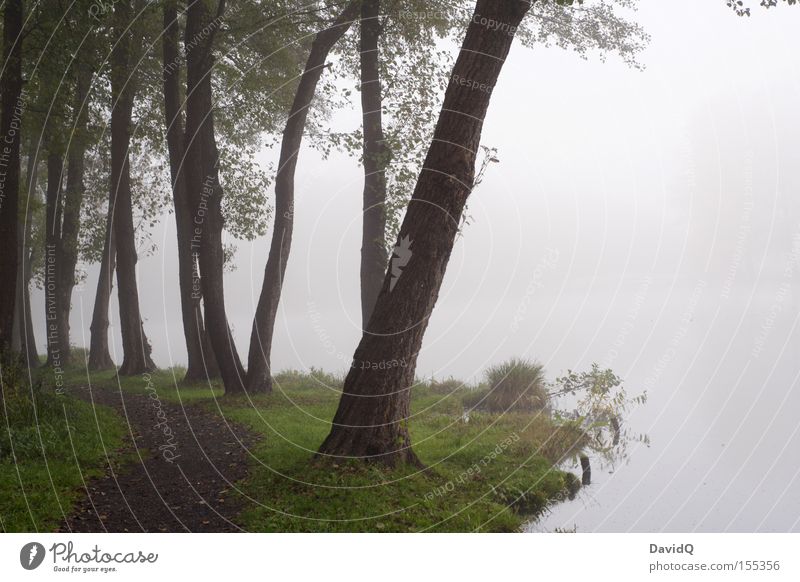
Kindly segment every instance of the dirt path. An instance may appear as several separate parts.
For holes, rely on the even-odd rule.
[[[157,398],[155,393],[131,394],[95,387],[90,391],[85,387],[70,390],[74,395],[88,401],[113,407],[125,418],[129,429],[128,444],[134,460],[120,467],[109,466],[104,477],[86,482],[85,499],[80,501],[73,515],[62,524],[60,531],[87,532],[215,532],[242,531],[233,521],[241,506],[226,498],[235,482],[247,475],[247,449],[255,439],[240,427],[227,422],[222,418],[195,405],[181,406]]]

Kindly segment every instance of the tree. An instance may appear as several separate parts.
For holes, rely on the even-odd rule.
[[[85,61],[74,67],[75,74],[72,110],[73,120],[67,152],[67,170],[66,187],[62,190],[63,157],[54,150],[48,157],[47,221],[46,226],[47,258],[45,266],[46,316],[48,332],[48,365],[67,366],[70,362],[70,320],[72,294],[76,279],[76,269],[79,257],[78,248],[81,210],[84,192],[84,168],[87,139],[87,112],[86,103],[91,73]]]
[[[220,229],[237,238],[251,240],[266,233],[269,208],[265,209],[269,180],[256,161],[264,133],[273,130],[279,117],[285,110],[286,95],[294,84],[285,77],[294,67],[299,50],[291,46],[299,29],[292,25],[292,13],[285,3],[278,6],[271,2],[257,3],[236,0],[217,5],[212,19],[211,2],[194,8],[183,37],[187,60],[192,59],[192,73],[186,75],[193,88],[188,89],[185,107],[181,97],[182,55],[179,50],[180,24],[176,1],[164,3],[163,66],[163,89],[164,115],[178,239],[179,282],[188,361],[186,380],[191,381],[219,375],[219,368],[204,316],[203,285],[199,264],[203,231],[212,221],[221,224]],[[220,208],[214,217],[206,217],[207,207],[198,208],[196,199],[203,197],[203,180],[218,181],[218,194],[230,190],[236,195],[220,197]],[[231,248],[224,245],[220,243],[208,243],[222,259],[224,268],[233,268]],[[209,179],[210,173],[198,174],[198,163],[206,147],[215,177]],[[264,86],[286,86],[271,93],[270,99],[264,99]],[[235,349],[232,342],[219,342],[216,346],[228,352]],[[212,306],[220,319],[224,317],[224,305]],[[195,25],[202,11],[202,26]],[[185,124],[184,114],[193,118]],[[222,280],[219,276],[218,288],[222,289]],[[238,373],[227,376],[238,379]],[[233,363],[228,368],[238,369]]]
[[[161,67],[157,60],[149,57],[148,38],[158,38],[161,29],[151,5],[142,2],[126,3],[127,15],[121,15],[115,10],[117,2],[104,5],[94,2],[87,8],[100,41],[106,41],[100,52],[102,58],[92,84],[90,104],[99,132],[88,154],[86,205],[83,212],[80,248],[80,256],[83,261],[100,263],[92,320],[89,360],[90,369],[106,369],[114,366],[109,353],[109,308],[115,274],[118,280],[123,350],[122,372],[126,374],[130,366],[125,361],[144,362],[151,367],[150,346],[143,329],[136,285],[136,265],[141,255],[151,253],[156,247],[149,239],[149,227],[154,226],[166,201],[166,173],[160,161],[163,155],[161,144],[163,121],[156,99],[160,94]],[[118,221],[123,221],[123,231],[119,231]],[[85,8],[79,11],[85,19]],[[137,169],[131,173],[131,164]],[[130,70],[127,78],[124,69]]]
[[[354,356],[330,433],[321,446],[318,455],[369,460],[389,465],[404,463],[421,464],[412,450],[407,424],[410,411],[410,387],[413,382],[417,355],[440,288],[467,198],[472,189],[483,121],[490,102],[491,93],[513,42],[514,32],[530,8],[529,2],[517,0],[502,2],[478,0],[451,77],[432,142],[400,230],[399,239],[408,251],[400,274],[387,272],[371,318]],[[484,18],[503,24],[506,28],[493,30],[481,23]]]
[[[198,260],[205,321],[226,393],[241,393],[244,389],[245,373],[229,327],[225,309],[223,273],[225,258],[222,242],[223,219],[222,210],[223,191],[219,177],[219,158],[214,127],[212,83],[212,72],[214,64],[213,42],[217,27],[210,24],[211,16],[205,1],[189,4],[185,33],[187,70],[186,131],[184,147],[186,186],[193,213],[194,234],[199,240]],[[225,0],[220,0],[217,9],[216,18],[221,20],[225,9]],[[204,37],[202,30],[210,26],[212,32]]]
[[[131,7],[126,1],[114,4],[113,24],[114,42],[111,55],[111,81],[112,99],[111,122],[111,156],[110,197],[113,202],[113,218],[112,225],[115,235],[120,323],[124,356],[122,365],[119,370],[120,375],[134,375],[154,370],[155,366],[150,357],[151,348],[145,334],[140,312],[136,273],[137,253],[133,217],[129,154],[133,108],[137,82],[136,62],[133,58],[132,45],[134,38]]]
[[[433,137],[397,237],[397,244],[372,315],[354,356],[330,433],[322,445],[317,456],[354,458],[392,465],[405,462],[420,464],[411,447],[408,429],[409,404],[417,358],[461,222],[467,199],[481,178],[475,171],[483,121],[496,80],[515,36],[520,36],[524,44],[550,44],[573,49],[584,57],[592,50],[617,52],[630,64],[636,65],[635,56],[647,39],[641,28],[622,19],[607,2],[597,2],[593,6],[570,9],[572,0],[539,1],[526,26],[521,20],[534,4],[523,1],[496,2],[478,0],[445,94]],[[634,7],[634,1],[620,0],[622,7]]]
[[[179,2],[168,0],[163,3],[163,18],[159,27],[162,34],[152,33],[162,45],[161,70],[154,76],[148,68],[140,74],[147,98],[137,99],[138,129],[149,149],[160,153],[165,141],[178,239],[178,273],[184,333],[188,353],[187,382],[219,375],[216,350],[221,349],[230,380],[244,374],[234,362],[239,359],[232,341],[224,341],[229,335],[223,302],[204,300],[204,284],[223,291],[222,270],[233,268],[231,246],[222,245],[222,231],[241,239],[251,240],[265,233],[269,212],[264,209],[269,180],[256,161],[264,132],[273,130],[294,83],[285,74],[292,69],[301,43],[293,43],[298,30],[292,23],[290,6],[303,1],[279,3],[246,1],[189,3],[186,13],[179,13]],[[225,329],[215,347],[209,330],[224,319]],[[204,270],[211,276],[203,284],[202,245],[207,244],[211,254]],[[209,208],[206,202],[215,198],[204,195],[206,187],[219,195],[219,208]],[[262,98],[265,85],[283,87],[272,92],[270,100]],[[158,99],[163,109],[149,99],[158,78]],[[215,323],[202,314],[205,309],[213,311]],[[186,64],[178,42],[183,36]],[[221,196],[226,189],[235,190],[235,196]],[[184,69],[188,86],[182,91]],[[186,25],[182,35],[181,28],[184,14]],[[217,260],[222,267],[215,276]],[[154,126],[155,111],[161,114]]]
[[[437,0],[422,2],[415,0],[370,0],[362,4],[359,35],[344,39],[337,52],[338,62],[333,66],[334,78],[351,77],[358,79],[357,88],[361,95],[362,123],[358,129],[346,133],[329,132],[316,135],[314,143],[326,156],[333,147],[359,158],[364,168],[362,243],[360,255],[360,279],[362,330],[366,324],[383,281],[390,253],[386,242],[395,238],[401,216],[414,185],[435,125],[435,104],[440,103],[445,87],[438,79],[444,79],[452,63],[447,52],[437,49],[437,44],[461,28],[459,3]],[[336,95],[329,83],[324,93]]]
[[[23,104],[21,100],[22,92],[22,30],[23,8],[21,0],[6,0],[3,21],[3,56],[2,93],[0,97],[0,133],[3,137],[3,142],[0,146],[0,234],[0,271],[5,279],[0,287],[0,350],[10,348],[13,342],[13,327],[17,287],[18,249],[18,211],[19,207],[21,122]]]
[[[750,7],[746,6],[743,0],[726,0],[726,4],[739,16],[750,16],[751,14]],[[778,5],[779,0],[761,0],[760,5],[761,6],[768,9]],[[780,0],[788,5],[796,5],[799,0]]]
[[[388,161],[388,149],[384,139],[382,112],[383,105],[380,69],[379,41],[381,33],[380,11],[381,7],[380,0],[364,0],[362,5],[360,27],[360,53],[361,97],[363,132],[363,159],[364,177],[361,264],[360,263],[362,328],[365,329],[381,287],[387,266],[385,246],[387,186],[385,172]]]
[[[38,158],[32,131],[28,140],[26,182],[26,193],[24,218],[20,218],[21,223],[18,259],[20,261],[18,271],[18,289],[16,301],[15,327],[19,350],[24,356],[29,369],[39,366],[38,354],[32,316],[30,286],[33,278],[34,266],[41,254],[39,247],[39,243],[34,234],[34,223],[40,203],[37,199],[38,167]]]
[[[176,224],[177,238],[179,285],[183,326],[187,350],[187,369],[184,381],[191,382],[219,375],[219,369],[205,327],[201,307],[201,290],[197,252],[191,249],[194,229],[183,166],[184,154],[184,126],[180,87],[181,57],[178,44],[180,33],[176,0],[166,0],[163,7],[164,27],[162,38],[163,72],[163,90],[166,133]]]
[[[45,296],[44,309],[46,336],[47,364],[56,368],[69,364],[70,346],[69,315],[77,261],[77,247],[83,191],[83,162],[86,140],[86,117],[84,106],[89,81],[86,66],[92,60],[86,50],[80,50],[82,32],[86,19],[76,22],[71,12],[55,18],[36,7],[32,15],[35,23],[29,45],[36,56],[36,65],[29,75],[35,79],[37,100],[32,107],[28,127],[38,129],[42,158],[46,160],[46,177],[43,276]],[[28,153],[38,157],[39,152],[34,150]]]
[[[368,99],[368,118],[359,130],[346,133],[327,133],[314,137],[325,155],[334,147],[360,157],[365,169],[365,198],[360,272],[362,321],[364,325],[382,283],[392,249],[381,248],[379,244],[395,240],[402,216],[419,173],[436,121],[435,113],[446,87],[441,84],[452,64],[447,52],[439,48],[442,39],[449,38],[462,28],[460,20],[471,7],[467,2],[426,2],[383,0],[373,30],[369,20],[362,19],[362,31],[367,30],[360,43],[346,40],[339,51],[339,63],[333,68],[338,76],[359,76],[363,116],[364,100]],[[523,23],[518,34],[525,45],[553,44],[573,48],[584,56],[591,50],[615,51],[628,60],[641,48],[640,42],[645,36],[641,29],[617,15],[609,3],[597,3],[567,12],[557,2],[537,3]],[[497,161],[495,148],[482,146],[481,170],[486,170],[490,162]],[[632,0],[620,0],[617,4],[629,8],[636,8]],[[375,90],[386,79],[386,92]],[[365,76],[365,72],[378,65],[377,78],[374,70]],[[371,43],[363,44],[368,37]]]
[[[113,282],[116,266],[116,250],[115,231],[113,227],[115,196],[110,196],[108,206],[104,241],[90,327],[90,345],[88,366],[90,370],[100,371],[113,368],[114,364],[109,351],[109,341],[108,337],[110,300],[113,288]]]
[[[29,285],[35,268],[42,271],[46,293],[45,310],[48,362],[52,365],[67,365],[70,353],[70,336],[69,321],[72,291],[75,283],[83,192],[84,157],[88,139],[88,110],[86,104],[96,46],[92,27],[80,9],[57,16],[35,4],[27,20],[26,41],[30,57],[23,62],[29,88],[33,88],[36,99],[27,110],[24,130],[30,135],[27,152],[27,191],[25,212],[20,215],[21,230],[20,243],[20,285],[18,291],[20,302],[17,312],[19,343],[25,349],[30,366],[38,364],[31,318]],[[37,224],[36,187],[39,163],[43,159],[47,160],[47,192],[45,198],[45,218],[40,228]],[[43,237],[45,244],[39,249],[38,235]],[[39,255],[46,248],[46,258]],[[89,7],[84,0],[82,7]]]
[[[330,25],[316,34],[292,104],[283,134],[278,170],[275,182],[275,209],[274,228],[264,278],[251,333],[246,386],[249,393],[263,393],[272,391],[271,364],[271,349],[276,315],[291,244],[293,226],[294,180],[297,162],[310,106],[314,98],[319,80],[325,68],[326,59],[335,44],[349,28],[358,16],[361,4],[360,0],[355,0],[348,3],[342,11]]]
[[[61,358],[62,348],[65,353],[68,347],[68,324],[59,318],[58,275],[58,258],[60,243],[61,223],[63,219],[63,154],[56,139],[50,139],[48,144],[47,167],[47,182],[45,200],[46,205],[44,279],[47,359],[47,365],[60,367],[62,363]],[[63,335],[65,326],[67,330],[67,336]],[[50,130],[50,136],[54,131]]]

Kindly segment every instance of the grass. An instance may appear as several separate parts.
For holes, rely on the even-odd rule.
[[[120,451],[125,430],[121,419],[110,409],[85,403],[70,396],[57,393],[52,387],[36,382],[31,387],[26,376],[11,364],[3,362],[3,399],[0,418],[0,528],[6,532],[53,531],[69,512],[78,499],[85,480],[102,475],[107,464],[106,454],[118,461],[123,460]]]
[[[281,532],[406,531],[518,531],[526,520],[575,492],[579,485],[577,477],[554,468],[563,459],[575,453],[583,438],[568,427],[558,427],[546,413],[514,412],[499,414],[474,411],[466,418],[464,400],[472,396],[470,389],[454,379],[421,383],[412,389],[412,417],[409,424],[416,453],[427,466],[425,472],[409,467],[392,470],[358,463],[320,464],[312,458],[327,433],[340,396],[342,378],[314,370],[309,373],[285,372],[276,376],[274,394],[252,398],[225,398],[219,385],[181,386],[182,369],[158,371],[149,378],[163,400],[205,406],[250,429],[261,438],[250,452],[250,474],[238,487],[242,508],[240,524],[249,531]],[[113,371],[94,373],[87,380],[86,371],[72,369],[65,376],[65,385],[87,384],[144,393],[147,384],[142,377],[117,378]]]
[[[545,410],[548,403],[548,398],[543,367],[537,363],[522,359],[515,358],[489,368],[486,372],[486,383],[467,398],[465,402],[470,409],[483,410],[498,413],[513,411],[523,411],[536,412]]]
[[[414,395],[413,410],[415,417],[410,424],[415,451],[430,470],[423,472],[408,468],[390,471],[378,466],[343,463],[333,472],[328,464],[316,465],[310,459],[330,428],[306,415],[329,419],[335,407],[329,396],[316,395],[305,398],[303,410],[295,407],[278,394],[264,399],[271,413],[259,416],[258,411],[232,405],[230,417],[268,435],[253,451],[260,464],[255,465],[242,491],[261,505],[248,504],[242,518],[246,528],[259,531],[518,531],[525,518],[518,510],[536,514],[576,489],[574,476],[553,469],[553,461],[539,454],[541,446],[551,434],[548,420],[517,416],[500,419],[487,415],[471,417],[468,423],[461,422],[459,413],[437,411],[442,403],[437,395]],[[552,452],[562,448],[551,441]]]

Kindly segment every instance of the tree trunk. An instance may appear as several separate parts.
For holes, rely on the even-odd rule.
[[[12,330],[11,352],[23,354],[23,337],[24,333],[23,306],[23,289],[25,280],[23,271],[24,267],[24,261],[25,247],[24,243],[25,231],[23,225],[18,224],[17,258],[17,271],[16,288]]]
[[[36,146],[36,141],[32,139],[29,144],[27,157],[26,180],[27,201],[24,221],[20,233],[20,268],[18,272],[19,280],[17,298],[18,304],[16,308],[18,325],[16,333],[19,337],[20,352],[26,359],[28,368],[34,368],[40,365],[33,327],[32,314],[30,303],[30,285],[33,274],[32,262],[35,256],[32,239],[33,208],[37,198],[38,168],[38,154]]]
[[[62,210],[63,206],[62,187],[63,155],[55,151],[51,151],[48,155],[47,162],[47,170],[45,240],[44,275],[45,309],[47,357],[47,366],[63,367],[62,355],[66,352],[63,324],[59,316],[59,295],[58,291],[59,281],[58,273],[59,263],[58,259],[61,234]]]
[[[399,233],[399,241],[366,331],[355,353],[330,433],[320,448],[319,456],[355,458],[391,465],[405,462],[420,464],[412,449],[408,428],[410,409],[410,388],[413,383],[416,362],[428,321],[436,302],[467,198],[474,185],[476,152],[479,146],[483,122],[494,87],[513,41],[513,34],[480,24],[488,19],[516,28],[531,6],[524,0],[478,0],[448,87],[433,139]]]
[[[48,337],[55,340],[52,350],[48,349],[48,364],[64,367],[70,363],[70,326],[71,300],[75,282],[75,274],[78,258],[78,241],[80,226],[80,214],[84,193],[84,164],[87,114],[84,105],[88,89],[89,72],[84,65],[78,65],[73,107],[75,115],[68,152],[66,189],[61,193],[62,159],[61,155],[51,155],[48,159],[47,235],[46,286]]]
[[[213,65],[213,33],[202,42],[196,40],[204,38],[202,32],[210,19],[204,1],[189,4],[185,33],[187,61],[187,84],[185,154],[185,178],[188,198],[192,209],[192,252],[198,255],[205,321],[226,394],[243,392],[245,375],[226,316],[224,294],[222,231],[223,223],[221,204],[223,193],[219,180],[218,156],[213,123],[213,101],[211,80]],[[224,0],[220,0],[217,17],[221,19],[224,9]]]
[[[110,299],[113,288],[113,282],[116,264],[116,253],[115,234],[113,226],[114,207],[112,195],[109,205],[106,226],[106,233],[97,286],[90,329],[91,334],[90,338],[89,369],[95,371],[110,369],[114,367],[114,363],[110,356],[108,336]]]
[[[30,286],[33,275],[32,262],[34,259],[34,249],[31,248],[24,266],[24,286],[22,292],[22,320],[24,324],[24,331],[21,330],[22,335],[21,342],[21,351],[25,356],[28,368],[35,368],[40,366],[40,363],[33,324],[31,305]]]
[[[385,171],[388,160],[388,152],[384,139],[382,119],[382,95],[379,59],[379,41],[381,33],[380,14],[380,0],[364,0],[362,5],[360,53],[361,63],[361,96],[363,127],[363,161],[365,177],[363,195],[363,222],[360,272],[361,290],[362,329],[366,328],[384,279],[387,267],[387,260],[385,247],[386,211],[386,182]]]
[[[71,359],[70,342],[70,326],[69,321],[71,310],[71,300],[75,282],[75,273],[78,257],[78,240],[80,225],[80,211],[83,199],[84,189],[83,177],[84,173],[84,160],[85,148],[83,144],[77,143],[74,138],[68,155],[67,178],[66,184],[61,237],[57,257],[57,306],[58,314],[57,319],[62,339],[62,365],[68,365]]]
[[[30,228],[32,216],[32,203],[34,198],[31,179],[35,177],[36,159],[35,140],[30,140],[26,162],[26,180],[25,215],[19,219],[18,230],[18,244],[17,291],[15,295],[15,305],[13,329],[12,351],[27,355],[25,310],[26,306],[25,288],[29,281],[26,275],[28,268],[26,261],[28,253],[30,236]]]
[[[0,289],[0,351],[10,347],[13,341],[15,302],[17,290],[18,248],[18,224],[21,124],[23,105],[21,101],[22,90],[21,54],[23,9],[21,0],[5,0],[3,31],[3,55],[2,86],[0,98],[0,133],[3,137],[3,143],[0,149],[0,219],[0,273],[3,279]]]
[[[297,162],[309,108],[314,97],[317,85],[324,69],[326,60],[335,43],[341,38],[358,16],[361,1],[354,1],[349,3],[330,27],[319,32],[314,39],[304,72],[299,83],[284,131],[275,188],[275,223],[262,288],[254,320],[251,336],[248,360],[247,389],[249,393],[263,393],[272,391],[271,364],[271,349],[276,315],[291,244],[293,226],[294,180]]]
[[[196,254],[192,250],[193,225],[183,169],[184,151],[182,142],[184,129],[180,87],[180,69],[181,57],[178,46],[179,26],[176,0],[168,0],[164,6],[164,33],[162,38],[163,60],[163,90],[165,107],[166,139],[168,148],[176,222],[179,284],[183,327],[187,351],[187,369],[184,382],[195,382],[219,375],[219,369],[204,324],[201,308],[201,287]]]
[[[582,477],[581,482],[583,486],[587,486],[591,484],[591,465],[589,457],[582,453],[579,456],[582,472]]]
[[[130,130],[135,89],[135,64],[131,58],[131,37],[130,26],[132,21],[131,8],[125,1],[114,4],[114,37],[116,41],[111,57],[112,106],[111,121],[111,197],[116,199],[114,204],[113,225],[116,232],[117,270],[118,293],[123,351],[123,363],[119,370],[119,375],[135,375],[154,370],[155,366],[150,357],[151,348],[145,335],[140,312],[136,273],[137,255],[133,216],[129,160]]]

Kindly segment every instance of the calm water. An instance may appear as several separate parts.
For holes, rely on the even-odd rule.
[[[629,420],[632,429],[651,435],[650,448],[633,444],[627,464],[602,470],[593,464],[593,483],[574,500],[554,507],[551,513],[527,528],[535,532],[576,526],[579,532],[675,531],[800,531],[800,424],[796,421],[800,403],[800,340],[797,296],[780,293],[781,283],[776,281],[771,291],[758,296],[744,316],[739,306],[727,306],[710,290],[705,290],[692,310],[688,300],[685,316],[673,320],[672,334],[654,330],[659,337],[647,340],[638,333],[625,341],[644,348],[638,359],[626,351],[627,362],[616,361],[614,368],[624,369],[630,392],[637,386],[647,386],[650,401]]]

